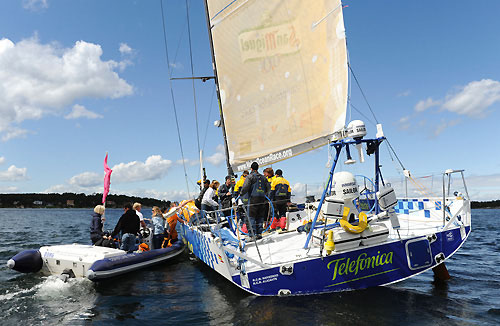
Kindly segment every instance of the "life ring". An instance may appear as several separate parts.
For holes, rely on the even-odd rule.
[[[367,214],[363,212],[359,213],[359,222],[357,226],[352,225],[348,222],[347,217],[350,214],[345,214],[345,210],[342,218],[339,222],[343,229],[347,232],[351,233],[358,234],[362,232],[366,229],[368,224],[367,221]]]

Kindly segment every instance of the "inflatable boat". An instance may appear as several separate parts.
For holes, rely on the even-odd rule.
[[[153,249],[148,251],[127,253],[123,250],[105,247],[77,244],[46,246],[41,247],[39,250],[26,250],[19,253],[10,259],[7,263],[8,267],[19,272],[26,273],[33,273],[40,272],[45,275],[57,275],[66,278],[87,278],[93,281],[98,281],[148,267],[152,265],[164,262],[182,253],[185,246],[182,241],[177,241],[170,247],[157,249]]]

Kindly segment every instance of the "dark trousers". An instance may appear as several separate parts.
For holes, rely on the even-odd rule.
[[[286,216],[287,208],[287,200],[286,198],[284,199],[276,199],[273,203],[275,212],[274,210],[274,212],[276,217],[278,218]]]
[[[93,246],[98,240],[102,239],[102,235],[100,235],[96,233],[90,233],[90,236]]]
[[[160,249],[165,236],[164,234],[158,234],[153,236],[153,243],[154,249]]]
[[[260,235],[263,230],[263,223],[267,216],[268,212],[268,208],[267,201],[265,197],[250,197],[249,219],[252,227],[256,235]]]

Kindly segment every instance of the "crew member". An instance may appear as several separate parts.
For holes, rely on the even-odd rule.
[[[221,185],[220,186],[217,191],[218,196],[220,200],[222,209],[223,209],[223,213],[226,217],[231,215],[231,209],[230,211],[232,195],[231,190],[231,183],[232,177],[230,176],[226,176],[225,181],[225,183]]]
[[[263,223],[268,214],[266,202],[266,194],[270,191],[270,186],[265,177],[258,172],[259,166],[257,162],[253,162],[251,166],[251,174],[246,178],[241,191],[241,195],[249,194],[249,219],[255,234],[256,239],[262,239]]]
[[[273,202],[274,207],[275,211],[275,216],[279,217],[286,216],[287,206],[290,202],[291,194],[291,188],[289,183],[282,175],[282,169],[276,170],[276,175],[274,179],[271,184],[270,198]]]
[[[113,239],[121,230],[122,236],[120,249],[128,252],[128,253],[132,252],[135,248],[136,236],[139,230],[140,224],[139,216],[135,213],[137,212],[132,209],[132,205],[128,204],[125,204],[124,209],[124,214],[120,218],[111,236]]]
[[[240,194],[241,188],[243,185],[247,176],[249,175],[249,173],[246,169],[245,171],[243,171],[242,175],[238,181],[236,183],[234,189],[234,198],[237,198]]]

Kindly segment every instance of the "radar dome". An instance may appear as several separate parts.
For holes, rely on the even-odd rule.
[[[355,178],[353,174],[349,172],[344,171],[338,172],[333,175],[332,182],[332,197],[336,198],[341,200],[352,199],[359,197],[359,191],[357,183]]]
[[[355,139],[362,139],[367,134],[365,125],[363,121],[359,120],[353,120],[348,124],[347,129],[347,136],[352,138]]]

